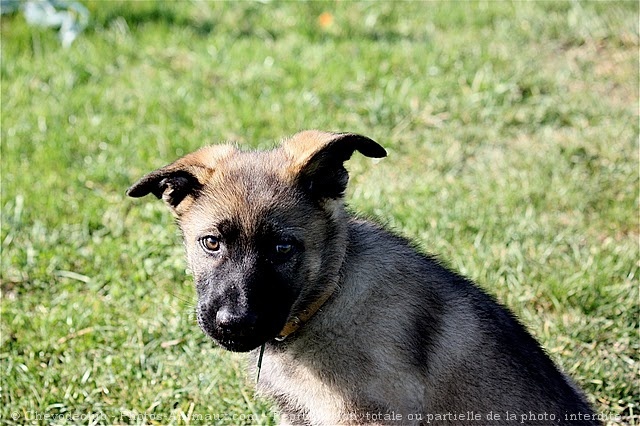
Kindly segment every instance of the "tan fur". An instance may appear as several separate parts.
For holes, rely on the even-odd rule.
[[[302,168],[308,164],[313,155],[317,153],[329,144],[335,140],[335,134],[316,130],[306,130],[298,133],[289,139],[285,140],[281,148],[289,161],[289,166],[283,170],[283,175],[291,179],[296,178]]]

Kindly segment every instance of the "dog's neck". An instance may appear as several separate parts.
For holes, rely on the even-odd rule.
[[[330,251],[333,261],[327,263],[339,266],[334,270],[328,271],[324,278],[326,281],[326,286],[323,291],[309,301],[305,306],[299,307],[292,312],[284,326],[276,338],[277,341],[282,341],[298,330],[316,314],[331,297],[336,291],[339,286],[339,282],[340,272],[346,258],[346,245],[347,235],[346,218],[347,214],[344,208],[342,200],[337,199],[325,204],[325,209],[332,211],[333,225],[336,228],[334,238],[336,244]],[[341,247],[341,250],[334,248]]]
[[[300,327],[313,317],[313,316],[327,301],[333,294],[338,286],[338,283],[332,283],[316,300],[298,314],[292,316],[287,322],[276,338],[276,340],[281,341],[285,339],[290,335],[297,331]]]

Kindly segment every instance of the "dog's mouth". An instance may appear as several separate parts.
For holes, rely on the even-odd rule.
[[[224,349],[235,352],[248,352],[257,348],[269,341],[275,338],[284,325],[285,319],[278,321],[264,321],[258,316],[242,324],[237,324],[232,327],[222,325],[217,321],[215,315],[207,314],[200,307],[197,312],[197,318],[200,328],[212,339]]]
[[[217,339],[210,336],[214,339],[216,343],[223,347],[224,349],[235,352],[248,352],[257,348],[261,346],[264,342],[260,343],[260,341],[253,339],[241,339],[237,338],[223,339]]]

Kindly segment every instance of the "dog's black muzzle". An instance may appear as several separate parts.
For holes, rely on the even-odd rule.
[[[255,310],[245,309],[240,309],[236,306],[223,306],[218,308],[213,304],[207,304],[199,301],[197,311],[198,324],[205,333],[225,349],[236,352],[248,352],[275,338],[283,327],[286,320],[287,308],[284,312],[259,313]]]
[[[246,352],[255,349],[269,339],[257,326],[258,322],[258,316],[250,311],[241,312],[233,310],[227,307],[223,307],[217,310],[213,308],[199,304],[197,312],[198,323],[203,331],[225,349],[237,352]]]
[[[197,314],[198,322],[203,331],[225,349],[238,352],[250,351],[275,338],[284,326],[292,306],[294,298],[287,286],[285,281],[265,268],[259,268],[262,272],[258,274],[253,267],[230,268],[218,271],[217,275],[206,275],[197,280],[198,298]],[[249,262],[242,262],[243,266]]]

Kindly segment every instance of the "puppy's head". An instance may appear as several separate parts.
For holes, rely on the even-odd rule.
[[[143,177],[126,192],[131,197],[141,197],[151,193],[164,200],[176,216],[184,238],[189,266],[194,275],[198,297],[197,316],[200,327],[222,346],[232,351],[249,351],[276,337],[291,315],[304,308],[336,280],[346,249],[346,231],[341,200],[349,178],[343,164],[356,150],[369,157],[383,157],[387,154],[379,144],[363,136],[345,133],[340,134],[315,131],[304,131],[285,141],[279,148],[269,151],[245,152],[228,145],[216,145],[203,148]]]

